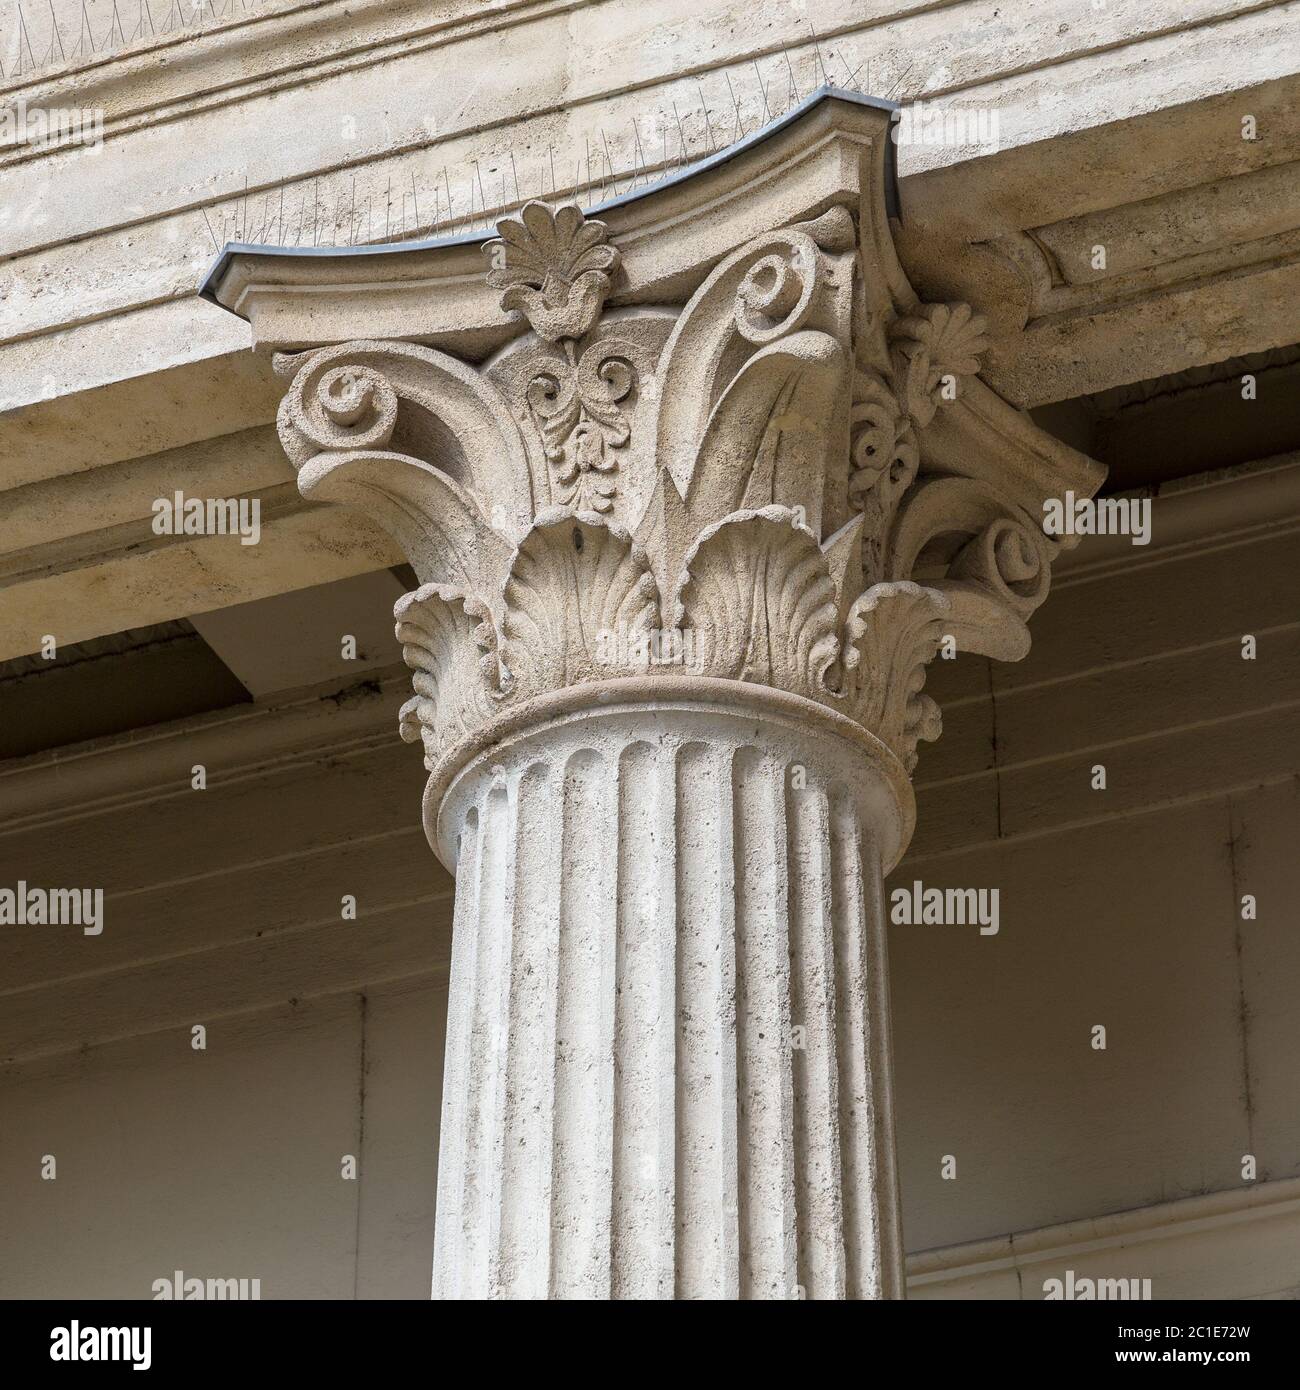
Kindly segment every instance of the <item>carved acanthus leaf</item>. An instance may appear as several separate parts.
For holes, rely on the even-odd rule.
[[[824,676],[838,654],[836,595],[827,563],[814,537],[791,510],[773,506],[754,511],[740,511],[703,531],[686,560],[675,608],[675,624],[693,632],[696,657],[707,674],[738,680],[751,680],[819,699],[825,692]]]
[[[862,510],[866,523],[865,559],[867,579],[874,581],[885,577],[884,546],[900,501],[916,482],[921,462],[921,435],[943,403],[957,398],[961,380],[978,372],[978,355],[988,344],[983,320],[963,304],[920,304],[906,317],[894,320],[876,341],[858,344],[858,366],[853,383],[850,504]],[[883,358],[890,364],[883,372],[870,364]]]
[[[721,262],[686,304],[664,349],[660,372],[656,456],[671,473],[699,529],[736,509],[770,504],[802,507],[811,528],[820,530],[829,480],[848,432],[844,387],[851,318],[852,254],[843,239],[853,226],[842,208],[817,221],[757,238]]]
[[[890,578],[917,577],[948,596],[952,605],[952,631],[959,648],[1001,659],[1020,660],[1030,648],[1026,620],[1047,596],[1054,545],[1028,515],[988,485],[969,478],[941,477],[923,481],[903,502],[890,535],[885,564]]]
[[[934,656],[944,636],[949,604],[944,595],[910,582],[876,584],[854,602],[846,619],[842,668],[842,694],[853,717],[872,730],[893,750],[910,773],[916,765],[916,742],[940,737],[942,719],[936,702],[922,693],[926,665]]]
[[[645,667],[643,634],[658,626],[658,590],[644,553],[621,528],[611,527],[599,515],[554,509],[542,514],[517,549],[504,590],[501,653],[504,688],[520,699],[590,680],[630,673]]]
[[[458,584],[470,592],[491,593],[497,589],[510,553],[509,542],[488,523],[475,499],[449,476],[415,458],[395,453],[355,452],[321,454],[299,469],[298,484],[303,497],[352,506],[371,514],[396,538],[422,582]]]
[[[398,719],[402,737],[408,742],[420,737],[424,745],[426,765],[431,768],[448,745],[468,735],[492,718],[500,680],[496,629],[487,604],[454,585],[426,584],[400,598],[394,608],[397,640],[402,644],[403,657],[413,674],[414,696],[403,705]]]
[[[537,510],[522,439],[501,395],[482,373],[449,354],[416,344],[360,340],[303,354],[278,356],[275,369],[291,383],[278,411],[278,435],[296,470],[325,454],[370,452],[404,455],[442,474],[473,499],[499,532],[511,535],[524,531]]]

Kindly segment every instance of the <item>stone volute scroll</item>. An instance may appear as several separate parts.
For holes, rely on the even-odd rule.
[[[428,838],[457,879],[434,1266],[435,1297],[902,1297],[881,879],[905,851],[915,816],[910,780],[923,742],[940,737],[942,714],[923,684],[941,643],[1011,661],[1024,655],[1059,545],[1040,525],[1045,499],[1096,491],[1102,470],[1040,431],[978,380],[986,326],[968,304],[921,302],[895,259],[889,224],[889,110],[829,94],[769,134],[667,186],[595,211],[534,200],[502,216],[486,244],[432,243],[330,260],[238,252],[215,270],[218,300],[249,317],[286,383],[278,431],[304,496],[366,511],[394,535],[421,581],[395,608],[414,693],[401,710],[401,735],[424,749]]]

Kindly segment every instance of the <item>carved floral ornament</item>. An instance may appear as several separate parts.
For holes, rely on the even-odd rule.
[[[854,209],[836,205],[815,220],[771,230],[722,257],[684,305],[609,307],[619,285],[620,255],[602,223],[534,201],[499,223],[487,278],[522,331],[480,364],[408,342],[357,341],[276,359],[291,384],[280,410],[279,431],[304,495],[358,505],[388,526],[423,582],[396,605],[397,628],[416,691],[401,713],[404,737],[423,739],[429,769],[512,707],[587,682],[629,676],[706,676],[770,686],[848,716],[872,732],[911,770],[918,740],[939,736],[939,709],[922,691],[925,668],[946,634],[962,649],[1013,659],[1029,646],[1025,620],[1045,596],[1056,543],[989,467],[954,472],[951,447],[929,468],[926,431],[961,398],[985,344],[984,323],[963,304],[896,304],[883,294]]]

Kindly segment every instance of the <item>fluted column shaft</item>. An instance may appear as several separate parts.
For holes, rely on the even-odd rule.
[[[577,710],[506,738],[465,766],[442,801],[437,837],[457,876],[433,1285],[434,1297],[737,1298],[877,1298],[903,1295],[890,1088],[888,998],[880,864],[896,813],[884,777],[863,745],[793,714],[683,700]]]

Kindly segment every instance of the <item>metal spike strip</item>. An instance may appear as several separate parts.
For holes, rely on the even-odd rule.
[[[83,59],[115,55],[141,40],[200,27],[205,22],[215,22],[259,8],[269,8],[283,0],[76,0],[59,0],[60,17],[52,0],[10,0],[0,8],[0,80],[28,77]]]
[[[514,144],[488,155],[470,156],[455,179],[433,148],[412,153],[401,167],[386,166],[369,187],[358,187],[358,171],[350,168],[254,190],[253,197],[266,199],[257,228],[261,244],[331,246],[399,241],[494,229],[497,220],[532,197],[578,200],[588,207],[653,183],[743,137],[789,110],[821,84],[868,91],[873,65],[821,41],[810,26],[810,44],[794,56],[786,49],[767,59],[767,73],[757,60],[744,67],[712,74],[696,83],[701,103],[683,113],[674,97],[667,111],[657,108],[637,114],[629,132],[600,125],[584,134],[582,148],[566,157],[552,145],[522,161]],[[248,230],[247,193],[211,204],[195,234],[206,242],[233,203],[235,227]],[[879,96],[895,97],[912,70],[909,64]],[[643,132],[659,127],[663,146],[648,155]],[[300,200],[298,217],[284,215],[285,188],[291,201]],[[724,88],[721,100],[710,101],[703,82]],[[271,216],[270,207],[278,200],[279,211]],[[572,169],[571,181],[559,171]]]

